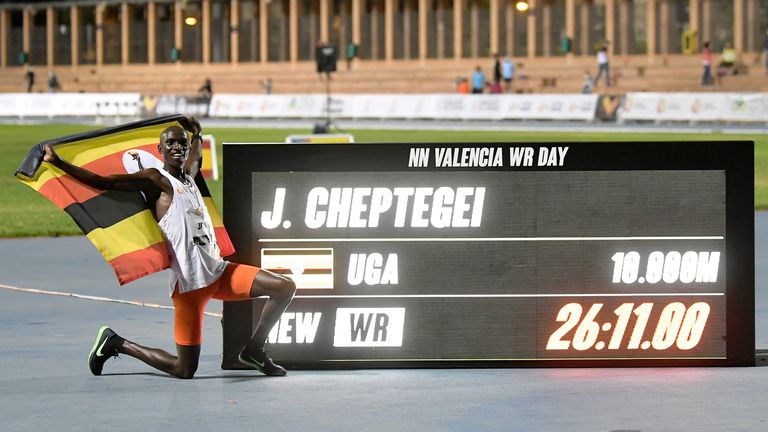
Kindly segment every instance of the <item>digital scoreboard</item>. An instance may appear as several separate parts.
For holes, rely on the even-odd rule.
[[[275,360],[294,368],[679,365],[754,365],[754,269],[753,142],[717,142],[389,144],[224,144],[224,220],[238,253],[230,260],[252,264],[292,278],[298,287],[297,295],[267,340]],[[224,368],[238,368],[237,355],[252,333],[264,300],[224,303]]]

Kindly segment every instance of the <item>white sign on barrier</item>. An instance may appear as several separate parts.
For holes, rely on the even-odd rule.
[[[255,95],[220,94],[213,97],[210,108],[210,117],[239,118],[281,118],[314,119],[326,117],[328,105],[332,118],[349,119],[425,119],[448,120],[570,120],[593,121],[596,117],[598,95],[565,94],[483,95],[435,94],[409,94],[389,95],[377,94],[335,95],[329,99],[322,94]],[[628,93],[617,115],[620,121],[760,122],[768,122],[768,93]],[[142,112],[142,99],[140,93],[0,93],[0,117],[15,117],[121,116],[138,117]]]
[[[335,118],[382,119],[490,120],[517,119],[568,120],[594,121],[598,100],[598,95],[564,94],[517,95],[412,94],[387,95],[377,94],[359,94],[355,95],[335,95],[330,98],[330,114]],[[326,95],[246,95],[220,94],[213,97],[210,110],[211,117],[251,118],[325,118],[328,101]]]
[[[141,95],[137,93],[57,93],[53,94],[43,93],[6,93],[0,95],[0,117],[15,117],[19,118],[30,117],[83,116],[127,116],[136,117],[141,114]]]
[[[352,110],[344,112],[351,118],[379,119],[400,119],[419,118],[421,110],[423,109],[423,96],[417,95],[391,95],[364,94],[360,95],[350,95],[342,97],[346,100],[345,106]]]
[[[768,123],[768,94],[760,93],[744,94],[732,93],[726,95],[726,102],[723,108],[723,119],[727,121],[755,122]]]
[[[214,117],[251,118],[316,118],[325,116],[326,97],[322,95],[248,95],[223,94],[214,96],[211,102],[209,116]]]
[[[628,93],[618,114],[619,121],[635,120],[640,121],[678,121],[701,122],[768,122],[768,94],[756,93],[752,94],[744,93]]]
[[[322,144],[333,143],[354,143],[354,137],[350,134],[308,134],[300,135],[299,134],[286,136],[285,143],[294,144],[309,144],[318,143]]]

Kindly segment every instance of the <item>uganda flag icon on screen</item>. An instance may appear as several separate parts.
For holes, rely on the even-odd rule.
[[[332,248],[262,248],[261,253],[261,267],[273,272],[291,277],[298,289],[333,289],[334,276],[333,269],[334,256]]]
[[[113,268],[120,285],[168,268],[170,260],[163,235],[145,201],[141,192],[103,191],[82,184],[60,170],[43,161],[45,145],[51,145],[63,159],[101,175],[132,173],[141,169],[162,166],[162,157],[157,150],[161,131],[186,117],[179,115],[171,115],[44,141],[34,146],[16,172],[17,178],[46,197],[70,216]],[[234,253],[234,248],[214,204],[202,175],[199,171],[195,179],[212,220],[216,237],[222,257]]]

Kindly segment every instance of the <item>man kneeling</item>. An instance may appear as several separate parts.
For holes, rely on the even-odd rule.
[[[146,347],[122,338],[105,325],[100,329],[88,359],[90,370],[95,375],[100,375],[107,359],[121,353],[136,358],[157,369],[180,378],[192,378],[197,370],[202,339],[203,312],[208,301],[212,298],[231,301],[267,296],[260,319],[251,338],[237,358],[240,362],[270,376],[285,376],[286,370],[272,361],[264,347],[269,332],[292,300],[296,290],[294,282],[290,279],[256,267],[224,261],[221,257],[210,217],[201,195],[193,180],[198,171],[201,151],[201,127],[198,121],[190,117],[183,124],[193,135],[188,139],[185,129],[179,126],[168,127],[161,134],[158,149],[163,157],[163,169],[147,168],[132,174],[99,175],[61,159],[50,146],[45,146],[45,160],[86,185],[103,190],[140,191],[145,195],[148,204],[165,238],[171,261],[170,293],[175,307],[175,339],[177,347],[177,357],[160,349]]]

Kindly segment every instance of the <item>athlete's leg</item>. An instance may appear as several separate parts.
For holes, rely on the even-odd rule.
[[[283,376],[287,374],[286,370],[279,365],[275,364],[264,349],[264,345],[270,331],[277,322],[295,294],[296,288],[295,284],[291,279],[260,269],[253,280],[250,290],[250,298],[269,296],[262,310],[261,316],[252,336],[238,357],[238,361],[260,371],[266,375],[273,376]]]
[[[244,264],[230,263],[217,282],[218,288],[211,297],[226,301],[239,301],[261,297],[268,297],[262,309],[259,321],[249,342],[245,349],[256,351],[262,349],[270,331],[277,322],[297,291],[295,284],[290,278],[273,273],[267,270]],[[175,302],[177,296],[173,295]]]
[[[207,302],[216,291],[217,286],[211,286],[181,294],[176,289],[171,297],[174,304],[174,325],[177,355],[175,356],[161,349],[147,347],[128,340],[124,341],[117,351],[138,359],[157,369],[179,378],[189,379],[193,377],[198,367],[202,335],[203,313]]]
[[[200,345],[185,346],[177,344],[177,357],[161,349],[145,347],[129,340],[125,340],[122,347],[118,347],[118,352],[138,359],[150,366],[154,368],[179,378],[188,379],[193,377],[198,367],[200,351]]]
[[[273,362],[264,349],[265,342],[270,331],[279,319],[295,294],[296,288],[294,282],[290,279],[256,267],[243,264],[229,263],[224,272],[217,282],[219,289],[214,293],[213,298],[229,301],[240,301],[264,296],[268,297],[262,309],[261,315],[251,338],[238,356],[239,362],[258,370],[267,375],[274,376],[282,376],[286,374],[286,370]]]
[[[270,331],[280,318],[282,314],[290,303],[296,291],[296,285],[291,279],[262,269],[257,273],[250,290],[250,294],[251,298],[265,296],[269,297],[263,307],[261,316],[252,336],[243,351],[254,352],[262,350]]]

